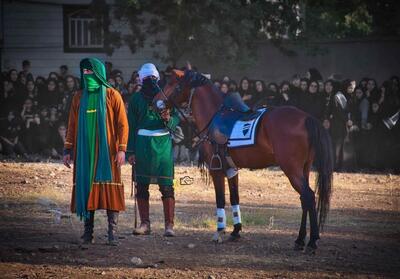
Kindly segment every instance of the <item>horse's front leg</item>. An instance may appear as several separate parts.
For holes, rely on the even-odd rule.
[[[232,178],[228,180],[229,187],[230,193],[230,201],[232,209],[233,220],[234,228],[231,234],[230,239],[231,241],[235,241],[239,239],[241,237],[240,234],[241,229],[242,231],[241,215],[239,201],[239,192],[238,175],[237,175]]]
[[[226,226],[225,201],[225,190],[224,173],[221,171],[210,171],[212,178],[214,186],[216,197],[216,202],[217,208],[216,212],[217,216],[217,231],[214,235],[213,237],[213,241],[219,243],[223,242],[222,237],[225,232]]]

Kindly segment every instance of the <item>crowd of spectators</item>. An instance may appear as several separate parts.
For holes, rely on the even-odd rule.
[[[244,77],[238,83],[227,76],[213,80],[214,86],[224,93],[239,92],[244,102],[254,109],[264,106],[273,107],[288,105],[294,106],[318,118],[332,136],[336,171],[378,170],[389,169],[398,171],[400,164],[400,130],[398,122],[400,107],[400,86],[399,77],[393,76],[379,85],[375,79],[366,77],[358,81],[334,75],[324,80],[318,70],[311,68],[304,76],[294,75],[290,80],[266,83],[262,80],[256,80]],[[45,157],[61,158],[70,104],[73,96],[80,87],[80,79],[70,74],[67,65],[62,65],[57,72],[50,72],[47,77],[40,76],[34,77],[30,71],[31,65],[26,59],[22,64],[22,71],[12,69],[1,74],[0,109],[0,152],[5,156],[13,158],[20,157],[30,161]],[[113,68],[111,62],[106,62],[108,82],[121,93],[123,100],[127,104],[130,96],[141,90],[138,74],[134,71],[128,81],[124,80],[122,72]],[[182,136],[175,137],[175,160],[179,162],[194,161],[197,155],[192,149],[193,144],[189,125],[182,123],[178,130]],[[160,71],[160,85],[163,86],[167,81],[172,67],[167,67],[166,71]]]

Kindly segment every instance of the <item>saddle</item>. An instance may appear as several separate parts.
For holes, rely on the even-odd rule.
[[[208,136],[213,146],[213,154],[209,165],[211,170],[224,170],[228,178],[231,178],[237,175],[237,168],[229,154],[227,144],[234,126],[238,120],[249,121],[257,118],[263,112],[251,110],[243,101],[238,92],[232,93],[226,96],[220,109],[214,116],[210,123]]]
[[[227,144],[235,123],[239,120],[244,121],[249,121],[257,118],[262,112],[258,111],[254,111],[249,108],[243,101],[239,93],[235,92],[230,94],[225,97],[223,104],[221,108],[215,115],[211,121],[209,128],[209,138],[214,142],[220,145]]]

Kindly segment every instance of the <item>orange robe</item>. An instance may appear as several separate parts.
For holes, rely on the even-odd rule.
[[[103,183],[93,182],[88,200],[87,209],[89,211],[99,209],[105,209],[117,211],[121,211],[125,210],[124,186],[121,180],[121,171],[118,167],[115,159],[118,151],[122,151],[126,152],[128,137],[128,122],[125,107],[121,96],[119,92],[111,88],[107,88],[106,103],[106,107],[107,113],[106,118],[107,134],[113,182]],[[75,94],[72,100],[70,112],[66,139],[64,149],[73,149],[74,158],[76,158],[77,137],[79,108],[82,92],[80,91]],[[76,213],[75,200],[75,177],[76,171],[74,166],[73,175],[73,187],[71,203],[71,211]],[[96,150],[96,160],[98,152]],[[93,174],[95,178],[96,173]],[[96,149],[98,144],[96,143]]]

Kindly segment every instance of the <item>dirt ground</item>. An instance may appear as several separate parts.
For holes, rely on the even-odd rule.
[[[163,215],[158,187],[151,185],[151,216],[153,233],[149,236],[135,236],[131,234],[134,224],[134,203],[130,196],[130,170],[128,166],[123,166],[127,211],[120,215],[119,237],[121,245],[117,247],[106,246],[106,219],[104,211],[97,211],[95,219],[95,244],[87,246],[79,245],[83,227],[78,218],[69,212],[72,177],[72,172],[58,163],[16,163],[2,162],[0,168],[0,278],[212,278],[400,278],[400,176],[385,174],[334,174],[334,190],[328,222],[322,235],[316,255],[308,255],[292,249],[299,227],[301,214],[299,198],[281,171],[277,169],[251,171],[243,169],[240,173],[240,188],[243,225],[242,239],[237,242],[226,242],[216,245],[211,240],[215,227],[215,199],[213,187],[204,184],[197,169],[192,167],[176,167],[177,180],[187,175],[195,179],[193,185],[176,185],[176,238],[163,238]],[[229,231],[225,236],[227,240],[232,226],[230,205],[226,206]],[[143,266],[135,266],[131,261],[132,257],[139,257],[143,262]],[[229,190],[225,195],[229,204]]]

